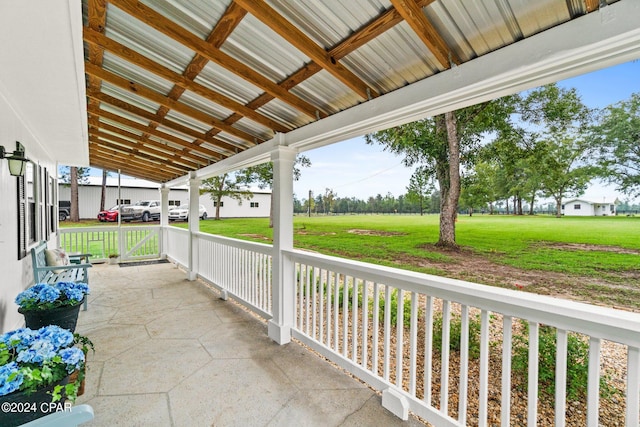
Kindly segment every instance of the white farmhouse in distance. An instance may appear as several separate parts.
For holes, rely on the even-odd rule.
[[[118,203],[119,198],[125,204],[131,204],[141,200],[160,200],[159,184],[147,180],[120,178],[120,189],[118,189],[118,179],[114,177],[107,177],[107,183],[105,209],[109,209]],[[221,218],[232,218],[269,217],[270,213],[271,194],[270,190],[255,190],[253,194],[253,199],[243,200],[241,204],[237,201],[229,197],[223,197],[221,202],[220,213]],[[102,177],[90,176],[86,184],[79,185],[79,214],[81,219],[96,219],[99,210],[101,193]],[[188,203],[189,197],[187,188],[174,187],[170,189],[169,198],[170,207]],[[204,205],[209,218],[215,218],[215,206],[208,193],[200,195],[200,204]],[[70,201],[70,186],[59,182],[59,201]]]
[[[603,216],[616,215],[616,207],[614,203],[605,201],[599,202],[594,202],[585,200],[583,199],[575,198],[564,201],[562,208],[562,213],[567,216]]]

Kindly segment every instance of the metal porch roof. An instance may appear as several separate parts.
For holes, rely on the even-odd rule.
[[[280,0],[168,0],[82,0],[88,108],[90,165],[164,183],[235,155],[273,138],[276,133],[287,133],[478,58],[605,7],[616,0],[479,0],[475,1],[441,0],[310,0],[302,1]]]

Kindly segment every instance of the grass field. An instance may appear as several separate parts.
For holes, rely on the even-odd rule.
[[[438,238],[438,216],[353,215],[345,216],[294,217],[294,243],[295,247],[358,260],[505,287],[523,287],[532,292],[556,295],[626,308],[640,309],[640,217],[568,217],[558,218],[547,216],[459,216],[456,229],[457,241],[463,249],[459,252],[443,251],[434,246]],[[241,239],[271,243],[272,231],[268,226],[268,218],[254,219],[232,219],[200,221],[201,231]],[[183,222],[175,226],[187,227]]]

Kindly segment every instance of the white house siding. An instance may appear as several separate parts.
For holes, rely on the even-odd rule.
[[[51,248],[55,245],[56,237],[55,233],[48,234],[45,225],[45,212],[46,208],[42,202],[43,198],[37,195],[30,200],[36,203],[36,240],[27,244],[27,255],[23,258],[18,260],[18,223],[17,178],[9,174],[7,160],[0,160],[0,198],[3,202],[0,211],[0,265],[3,277],[0,287],[0,332],[22,327],[24,323],[23,316],[17,312],[17,306],[14,302],[16,295],[27,287],[33,284],[31,257],[29,250],[37,241],[48,240]],[[30,132],[28,124],[23,122],[16,114],[0,90],[0,145],[4,146],[7,151],[12,152],[16,149],[15,141],[20,141],[25,148],[26,155],[32,162],[33,169],[41,174],[36,179],[43,182],[35,188],[44,188],[45,171],[50,174],[56,170],[55,163],[48,159],[41,147]],[[33,190],[33,182],[28,185]],[[55,185],[51,185],[55,194]]]
[[[271,193],[266,193],[254,192],[252,199],[242,201],[241,203],[231,198],[226,196],[222,198],[222,205],[220,208],[220,218],[239,218],[262,217],[269,217],[270,213],[271,197]],[[209,194],[204,194],[200,196],[200,203],[204,205],[210,218],[215,217],[215,208],[212,200]],[[256,202],[258,207],[252,207],[252,202],[255,206]]]
[[[565,216],[602,216],[615,215],[615,206],[613,203],[601,202],[594,202],[578,199],[572,199],[564,202],[563,205],[563,212]]]

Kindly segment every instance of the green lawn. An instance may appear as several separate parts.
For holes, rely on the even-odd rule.
[[[363,261],[506,287],[525,285],[528,291],[562,296],[640,309],[640,217],[599,217],[497,216],[480,215],[459,217],[456,229],[457,241],[462,247],[461,252],[447,252],[436,248],[439,227],[437,215],[418,216],[386,215],[349,215],[343,216],[294,217],[294,247]],[[266,218],[243,219],[206,220],[200,222],[201,231],[214,234],[271,244],[272,234]],[[85,226],[96,226],[96,222],[81,224]],[[186,223],[175,223],[174,226],[186,227]]]
[[[558,218],[546,216],[499,216],[477,215],[472,217],[460,216],[456,226],[457,242],[463,247],[494,262],[522,269],[564,272],[589,276],[624,271],[637,271],[640,267],[640,219],[631,217],[570,217]],[[432,247],[438,238],[438,215],[410,216],[364,215],[360,216],[294,217],[295,247],[390,265],[397,265],[399,259],[416,257],[445,262],[451,260],[451,256]],[[201,223],[201,231],[232,237],[263,242],[272,240],[272,232],[266,219],[226,219],[219,221],[208,220]],[[623,253],[625,249],[636,253]],[[569,248],[567,244],[577,244]]]

